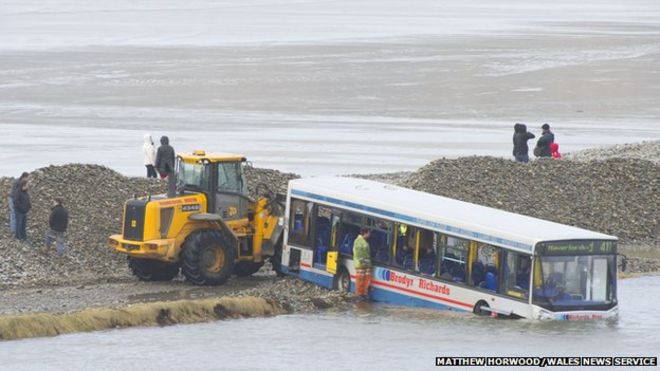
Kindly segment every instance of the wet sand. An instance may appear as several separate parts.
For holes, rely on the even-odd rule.
[[[2,18],[20,25],[30,24],[31,17],[46,17],[67,30],[63,35],[49,33],[45,25],[25,33],[26,43],[0,50],[0,145],[1,175],[14,175],[25,169],[77,161],[105,164],[128,175],[142,175],[141,146],[142,133],[168,134],[178,150],[206,149],[243,153],[257,165],[305,175],[388,172],[414,169],[435,158],[471,155],[510,156],[513,122],[525,122],[536,135],[542,122],[551,122],[563,152],[602,145],[660,138],[660,109],[656,102],[660,88],[660,24],[651,21],[660,10],[657,3],[643,1],[631,4],[611,0],[606,4],[590,4],[562,15],[561,6],[518,9],[519,4],[504,1],[500,10],[478,1],[428,13],[450,26],[435,26],[420,14],[430,2],[412,12],[421,25],[403,26],[409,14],[388,1],[358,32],[359,21],[337,17],[332,9],[318,4],[303,4],[320,10],[299,16],[349,23],[345,31],[336,26],[324,34],[308,21],[299,26],[314,40],[300,40],[295,30],[270,36],[266,25],[254,32],[264,40],[245,43],[239,34],[215,39],[201,32],[198,38],[170,39],[154,31],[152,43],[139,38],[106,40],[107,34],[84,22],[76,35],[74,25],[62,26],[62,12]],[[108,13],[108,31],[125,32],[118,14]],[[84,35],[86,27],[92,27],[97,37]],[[208,11],[225,16],[222,7]],[[197,8],[180,11],[199,15]],[[281,11],[299,15],[285,6]],[[102,10],[89,17],[107,15]],[[452,15],[466,24],[452,22]],[[52,37],[53,47],[44,45]],[[250,33],[239,26],[236,32]]]

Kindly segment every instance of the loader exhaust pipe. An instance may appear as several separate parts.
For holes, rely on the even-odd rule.
[[[167,177],[167,196],[168,198],[172,198],[176,197],[176,193],[177,179],[176,173],[170,173]]]

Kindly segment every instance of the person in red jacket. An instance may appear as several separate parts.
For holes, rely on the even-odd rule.
[[[559,159],[562,157],[558,150],[559,148],[558,144],[556,143],[552,143],[550,144],[551,154],[552,158]]]

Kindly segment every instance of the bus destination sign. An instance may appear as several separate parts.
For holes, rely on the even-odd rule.
[[[541,246],[540,253],[544,255],[581,255],[604,254],[612,254],[616,252],[616,246],[614,241],[597,241],[594,240],[590,241],[577,241],[555,242],[545,243]]]

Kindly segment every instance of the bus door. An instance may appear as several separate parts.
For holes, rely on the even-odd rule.
[[[313,262],[316,268],[325,270],[327,265],[328,253],[336,250],[337,231],[340,218],[338,211],[322,205],[318,205],[315,212],[314,229]],[[333,265],[336,266],[336,261],[338,254],[331,254],[334,260]]]

